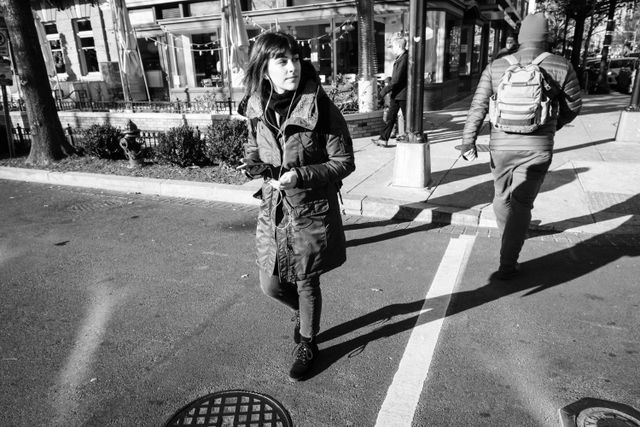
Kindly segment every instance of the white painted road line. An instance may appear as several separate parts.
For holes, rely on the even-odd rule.
[[[377,418],[376,427],[411,427],[414,415],[433,356],[453,290],[459,282],[464,271],[476,236],[462,235],[451,239],[441,261],[432,283],[427,293],[426,298],[406,347],[398,369],[390,386]],[[434,297],[441,299],[434,309],[433,302]]]

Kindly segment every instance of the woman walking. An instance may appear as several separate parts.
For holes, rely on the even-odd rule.
[[[338,193],[342,180],[355,169],[352,143],[345,120],[321,87],[317,73],[309,62],[301,60],[299,46],[292,36],[279,32],[261,34],[253,47],[245,79],[246,95],[239,109],[240,113],[250,119],[251,129],[244,162],[241,167],[249,176],[265,178],[260,193],[261,200],[256,236],[260,286],[264,293],[292,309],[296,322],[293,335],[296,346],[289,377],[294,382],[306,377],[319,354],[315,339],[319,330],[322,304],[320,285],[320,275],[343,264],[346,260],[346,247],[338,200]]]

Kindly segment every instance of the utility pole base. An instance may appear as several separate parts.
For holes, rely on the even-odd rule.
[[[409,143],[397,142],[392,185],[396,186],[416,188],[424,188],[430,185],[431,166],[430,163],[430,146],[426,143]]]
[[[615,138],[615,142],[629,142],[640,143],[640,111],[622,111],[618,125]]]

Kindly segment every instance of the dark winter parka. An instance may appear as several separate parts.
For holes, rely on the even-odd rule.
[[[549,151],[553,149],[555,131],[571,121],[578,115],[582,105],[580,89],[576,74],[571,65],[566,59],[557,55],[550,55],[539,65],[545,72],[554,90],[554,94],[548,94],[553,101],[553,108],[557,113],[542,126],[531,134],[518,134],[506,133],[491,126],[490,147],[493,150],[520,150]],[[463,144],[475,144],[479,132],[489,109],[489,98],[496,92],[504,73],[510,65],[507,59],[503,57],[497,59],[487,66],[482,74],[472,101],[463,132]],[[514,55],[523,66],[529,64],[545,50],[535,43],[530,44],[523,43]]]
[[[249,159],[272,165],[270,172],[275,180],[286,171],[295,171],[298,177],[296,188],[280,191],[273,188],[265,178],[261,190],[261,202],[256,232],[257,260],[260,269],[267,272],[276,271],[282,281],[293,282],[322,274],[343,264],[346,260],[346,242],[339,208],[338,193],[341,181],[355,169],[352,141],[344,118],[314,78],[301,82],[302,95],[289,116],[281,125],[282,136],[278,139],[264,121],[264,102],[256,92],[248,99],[244,115],[251,120],[251,131],[245,153]],[[285,218],[276,218],[281,211]]]

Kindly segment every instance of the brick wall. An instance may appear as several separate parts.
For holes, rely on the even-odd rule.
[[[379,110],[369,113],[363,113],[344,115],[346,121],[352,138],[358,138],[379,135],[384,126],[384,123],[382,119],[383,111]]]

